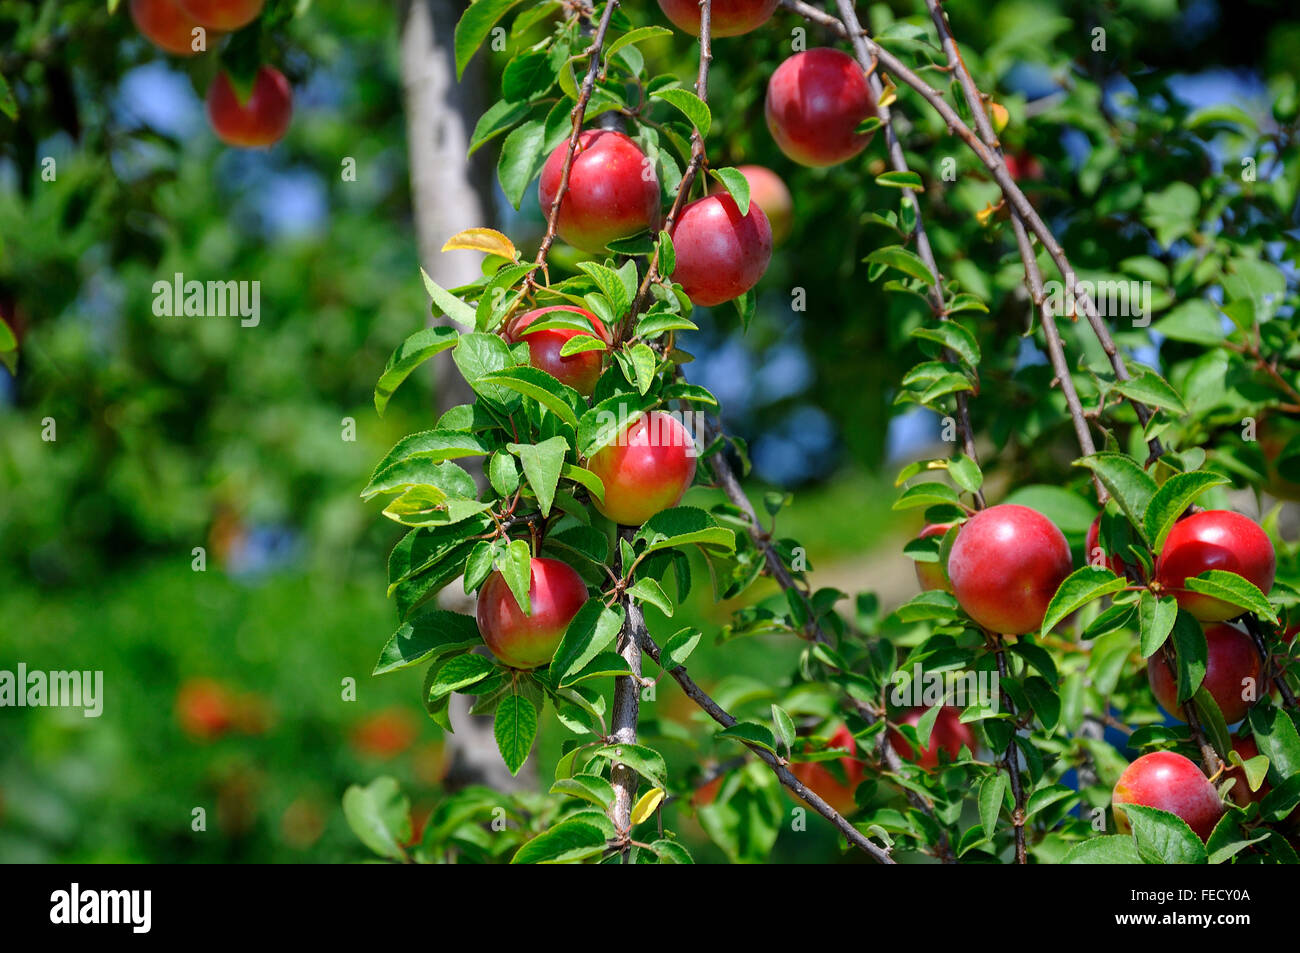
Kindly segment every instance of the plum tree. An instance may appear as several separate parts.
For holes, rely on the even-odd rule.
[[[936,768],[939,763],[939,752],[944,751],[952,759],[958,758],[963,745],[974,752],[976,745],[975,735],[970,726],[960,721],[960,711],[952,706],[943,706],[936,719],[929,738],[929,743],[917,752],[910,741],[900,732],[892,728],[889,732],[889,743],[901,758],[911,761],[928,770]],[[928,711],[927,707],[912,707],[895,719],[896,724],[915,726]]]
[[[576,571],[566,563],[552,558],[535,557],[531,559],[529,596],[530,612],[524,613],[501,572],[495,570],[484,582],[477,597],[476,617],[479,630],[489,650],[505,665],[518,669],[531,669],[548,664],[561,641],[570,622],[587,599],[587,587]]]
[[[619,525],[638,526],[660,511],[677,505],[694,478],[696,467],[694,442],[690,433],[679,420],[664,411],[654,411],[639,417],[623,429],[614,441],[598,451],[589,461],[588,468],[601,479],[604,489],[604,500],[593,499],[593,507]]]
[[[245,26],[254,20],[261,13],[265,0],[178,0],[179,4],[194,20],[211,29],[230,32]]]
[[[790,766],[791,773],[801,782],[825,801],[840,814],[849,814],[857,809],[855,791],[865,775],[865,763],[855,756],[857,752],[857,744],[850,730],[844,725],[839,725],[827,741],[828,747],[848,749],[849,754],[838,759],[844,774],[843,781],[822,762],[798,762]]]
[[[1247,633],[1226,624],[1209,626],[1205,631],[1208,653],[1203,684],[1229,724],[1242,720],[1259,695],[1262,664],[1252,639]],[[1178,704],[1176,680],[1160,652],[1148,660],[1147,674],[1151,689],[1157,701],[1171,715],[1181,718],[1181,709]]]
[[[1266,594],[1271,590],[1276,570],[1276,556],[1271,541],[1257,523],[1241,514],[1224,510],[1208,510],[1191,515],[1175,523],[1166,540],[1156,565],[1156,577],[1159,584],[1172,591],[1179,605],[1203,622],[1222,621],[1240,615],[1243,610],[1231,604],[1184,588],[1186,580],[1209,570],[1219,570],[1237,574],[1253,584]]]
[[[156,46],[171,54],[181,56],[191,56],[198,52],[194,46],[196,29],[205,29],[203,25],[179,6],[176,0],[130,0],[130,14],[139,31]]]
[[[206,106],[211,126],[218,137],[228,145],[244,148],[268,147],[279,141],[287,131],[292,114],[292,92],[286,77],[274,67],[263,65],[257,72],[251,95],[246,101],[241,101],[228,75],[223,71],[218,72],[208,89]]]
[[[937,590],[952,592],[952,585],[943,562],[925,562],[918,560],[913,563],[918,583],[922,591]],[[942,537],[953,524],[949,523],[942,524],[927,524],[918,535],[916,539],[924,539],[937,536]]]
[[[749,186],[751,202],[756,203],[767,218],[771,229],[773,247],[780,245],[789,234],[793,220],[793,200],[790,192],[784,181],[773,171],[763,166],[753,165],[742,165],[735,167],[745,178]],[[725,189],[716,182],[710,191],[720,192]]]
[[[712,37],[731,37],[750,32],[765,23],[772,15],[778,5],[779,0],[715,0],[711,5],[710,32]],[[659,0],[659,5],[667,18],[680,29],[693,35],[699,35],[701,31],[701,16],[699,3],[694,0]]]
[[[962,525],[951,549],[947,569],[957,601],[976,622],[995,633],[1014,635],[1035,631],[1042,625],[1048,604],[1072,568],[1070,549],[1062,533],[1051,521],[1033,509],[1015,504],[1000,504],[981,511]]]
[[[693,303],[702,306],[713,306],[740,296],[757,284],[770,262],[772,249],[772,232],[766,216],[757,202],[751,201],[747,214],[742,216],[733,198],[728,193],[716,193],[697,200],[683,207],[673,227],[672,236],[677,259],[673,279],[680,283]]]
[[[653,165],[633,140],[619,131],[595,129],[582,132],[575,149],[566,192],[561,202],[556,226],[559,236],[578,249],[590,252],[600,252],[610,241],[629,236],[653,227],[658,221],[660,210],[660,187]],[[549,216],[561,185],[568,141],[557,146],[543,165],[538,192],[542,216]]]
[[[587,310],[567,305],[559,305],[528,311],[514,320],[505,336],[509,344],[523,340],[528,343],[531,365],[545,371],[586,397],[591,397],[602,370],[602,351],[583,351],[565,356],[561,354],[562,347],[575,336],[598,337],[608,343],[610,339],[608,329],[598,317]],[[578,314],[590,322],[594,330],[588,331],[575,328],[545,328],[530,333],[526,330],[545,315],[557,313]]]
[[[871,140],[872,132],[858,133],[858,125],[876,113],[867,81],[859,64],[843,51],[827,48],[814,48],[791,56],[779,65],[770,79],[765,100],[765,115],[769,129],[780,150],[795,162],[814,168],[840,164],[863,151]]]
[[[1139,757],[1124,770],[1112,791],[1112,807],[1117,828],[1123,833],[1131,829],[1121,806],[1128,804],[1152,807],[1178,816],[1205,842],[1225,809],[1215,788],[1196,765],[1184,756],[1168,751],[1157,751]]]

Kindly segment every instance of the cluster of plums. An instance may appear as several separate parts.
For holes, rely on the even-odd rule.
[[[1068,544],[1059,529],[1037,511],[1013,504],[1002,504],[981,511],[959,527],[945,566],[935,562],[916,562],[917,579],[922,589],[942,589],[952,593],[969,616],[990,631],[1013,636],[1039,630],[1050,600],[1073,568]],[[1259,693],[1262,663],[1250,634],[1224,622],[1241,614],[1241,610],[1220,600],[1184,588],[1187,579],[1213,569],[1237,574],[1268,594],[1274,581],[1276,558],[1272,543],[1257,523],[1240,514],[1222,509],[1187,514],[1172,527],[1154,567],[1154,583],[1174,596],[1179,606],[1204,624],[1208,652],[1203,685],[1230,725],[1243,719]],[[1113,805],[1134,804],[1152,806],[1178,815],[1205,839],[1224,810],[1217,792],[1195,764],[1177,753],[1161,751],[1141,756],[1123,773],[1113,792]],[[1175,677],[1159,652],[1148,661],[1147,675],[1154,697],[1171,716],[1181,718]],[[1086,534],[1086,547],[1090,561],[1142,582],[1139,569],[1099,546],[1100,516]],[[1250,792],[1241,776],[1232,789],[1236,799],[1259,799],[1263,792]],[[1246,737],[1233,744],[1245,760],[1258,754],[1254,741]],[[951,525],[929,525],[921,533],[921,538],[946,535]],[[1117,823],[1124,829],[1123,809],[1116,811]]]
[[[209,86],[206,98],[206,109],[211,126],[217,136],[228,145],[244,148],[268,147],[279,141],[288,129],[292,114],[292,92],[289,82],[280,71],[268,65],[259,68],[248,99],[241,98],[227,73],[220,69]],[[208,43],[223,34],[244,28],[261,14],[265,0],[130,0],[131,16],[140,32],[158,47],[173,55],[190,56],[207,49]],[[196,36],[204,36],[204,43],[195,45]]]
[[[755,286],[769,265],[774,241],[779,242],[790,229],[791,193],[776,174],[758,165],[740,168],[750,187],[751,203],[744,216],[728,192],[719,189],[682,207],[671,229],[677,265],[672,275],[695,305],[712,306],[736,298]],[[876,112],[864,72],[852,57],[836,49],[820,48],[794,54],[779,66],[770,79],[764,108],[769,129],[781,152],[799,164],[816,167],[838,164],[860,153],[870,141],[871,132],[858,132],[861,122]],[[600,252],[612,241],[659,227],[661,214],[659,183],[651,162],[631,138],[614,130],[587,130],[580,135],[557,221],[557,232],[566,242],[584,251]],[[775,0],[718,1],[712,5],[712,36],[726,38],[750,31],[769,19],[776,6]],[[561,186],[568,142],[556,147],[543,166],[538,200],[544,215],[549,215]],[[694,0],[659,0],[671,22],[690,33],[700,32],[700,10]]]

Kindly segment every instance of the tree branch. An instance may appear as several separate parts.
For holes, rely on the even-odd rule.
[[[877,115],[882,124],[892,167],[899,172],[910,172],[899,138],[892,122],[891,106],[882,103],[883,84],[873,64],[866,40],[866,34],[858,20],[852,0],[838,0],[846,35],[850,37],[856,57],[866,76]],[[924,223],[918,201],[913,200],[915,223],[911,234],[919,256],[935,280],[928,294],[932,309],[941,321],[949,320],[944,301],[941,276]],[[978,459],[966,392],[955,392],[956,419],[965,455],[978,464]],[[985,506],[982,490],[977,490],[973,495],[977,510]],[[945,359],[951,361],[956,357],[945,348]]]
[[[588,67],[582,83],[577,101],[571,112],[572,126],[561,176],[560,184],[548,214],[547,229],[539,248],[534,267],[527,276],[525,287],[535,286],[535,273],[541,269],[549,281],[547,258],[556,237],[559,212],[563,200],[568,190],[572,167],[585,119],[585,112],[591,97],[600,66],[602,50],[613,13],[619,4],[619,0],[608,0],[588,52]]]
[[[637,740],[642,665],[641,644],[648,634],[641,608],[628,593],[624,593],[621,600],[625,613],[625,622],[617,638],[616,651],[628,663],[632,675],[616,676],[612,707],[610,744],[635,744]],[[611,768],[610,779],[615,795],[610,811],[610,818],[621,837],[630,837],[632,808],[637,786],[637,772],[623,763],[616,763]],[[630,540],[636,531],[629,527],[620,527],[618,538]],[[630,842],[626,842],[621,849],[623,863],[628,863],[630,855]],[[619,571],[624,573],[621,545],[619,551]]]
[[[895,864],[888,850],[880,847],[866,837],[846,819],[795,777],[786,766],[785,761],[766,749],[755,745],[747,745],[759,758],[769,765],[783,785],[788,788],[829,821],[853,844],[883,864]],[[690,698],[716,722],[726,728],[736,724],[737,720],[721,707],[693,681],[684,666],[678,665],[667,671]],[[660,648],[646,631],[642,636],[642,649],[662,668]]]

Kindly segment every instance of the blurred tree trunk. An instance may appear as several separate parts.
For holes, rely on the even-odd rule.
[[[438,284],[448,288],[468,283],[480,275],[480,256],[465,252],[440,254],[445,239],[465,228],[492,225],[492,170],[484,152],[466,162],[469,140],[481,108],[482,73],[478,63],[472,64],[459,84],[456,79],[452,41],[455,24],[468,4],[455,0],[405,0],[401,5],[401,66],[406,111],[411,190],[421,265]],[[446,783],[454,787],[480,783],[502,791],[532,789],[536,781],[527,767],[515,778],[506,770],[494,740],[491,717],[469,716],[470,698],[454,694],[450,714],[456,731],[447,739],[451,760]],[[438,414],[455,404],[472,402],[473,394],[455,368],[447,351],[433,361]],[[447,608],[472,614],[473,603],[458,586],[452,586],[439,601]]]

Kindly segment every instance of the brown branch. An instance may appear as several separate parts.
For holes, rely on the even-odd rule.
[[[879,45],[861,28],[850,30],[838,19],[799,0],[780,0],[781,5],[813,22],[819,23],[849,38],[858,37],[878,63],[921,96],[942,118],[951,132],[961,138],[985,166],[1001,189],[1007,202],[1044,246],[1063,278],[1066,290],[1082,308],[1084,314],[1105,352],[1118,380],[1129,381],[1131,376],[1090,295],[1078,287],[1073,267],[1059,242],[1043,221],[1011,175],[998,151],[990,148],[969,128],[942,95],[900,60]],[[1150,409],[1139,401],[1131,400],[1140,423],[1145,427],[1152,415]],[[1153,458],[1163,453],[1163,447],[1157,438],[1147,441]]]
[[[582,83],[577,101],[571,112],[572,128],[569,139],[559,187],[548,214],[547,228],[535,260],[535,265],[526,277],[525,288],[535,287],[535,274],[540,269],[548,278],[547,257],[556,238],[559,213],[562,202],[568,190],[571,172],[585,119],[585,112],[591,97],[600,66],[602,50],[613,13],[619,4],[619,0],[608,0],[588,52],[588,67]]]
[[[1010,215],[1019,252],[1026,271],[1026,280],[1033,304],[1040,312],[1051,364],[1066,401],[1082,456],[1091,456],[1096,450],[1070,371],[1058,326],[1045,296],[1043,276],[1033,246],[1020,213],[1013,208]],[[1000,145],[985,106],[984,99],[961,55],[945,13],[937,0],[925,0],[939,34],[946,58],[961,88],[981,139],[990,149],[1001,154]],[[1092,478],[1099,502],[1104,504],[1109,495],[1094,472]]]
[[[641,608],[628,593],[624,593],[621,599],[625,614],[625,622],[617,638],[616,651],[627,662],[632,675],[616,676],[612,706],[610,744],[635,744],[637,740],[642,667],[641,643],[647,632]],[[637,773],[633,768],[620,762],[611,767],[610,780],[615,796],[608,813],[620,838],[630,838],[632,809],[637,785]],[[636,529],[620,526],[619,539],[630,540]],[[622,843],[622,863],[629,863],[630,841]],[[620,573],[624,572],[621,544],[618,557]]]
[[[755,745],[745,744],[773,770],[781,783],[834,825],[849,841],[881,863],[895,864],[888,850],[876,845],[814,792],[797,779],[788,768],[785,761],[767,749]],[[667,671],[690,698],[716,722],[726,728],[736,724],[737,720],[725,710],[695,683],[684,666],[678,665]],[[649,657],[662,667],[660,648],[646,631],[642,635],[641,646]]]
[[[697,127],[692,130],[690,155],[673,202],[660,229],[670,235],[681,210],[687,202],[696,177],[707,161],[703,137]],[[695,84],[696,96],[708,106],[708,75],[712,59],[711,44],[711,24],[712,0],[700,0],[701,19],[699,64]],[[660,280],[658,247],[657,246],[625,321],[621,323],[615,336],[616,344],[625,341],[632,332],[638,315],[646,308],[653,284]]]
[[[744,513],[748,522],[748,532],[755,546],[763,553],[769,574],[784,591],[795,594],[802,601],[806,618],[801,634],[808,640],[830,645],[832,640],[818,621],[807,588],[796,580],[773,545],[770,536],[763,529],[757,513],[726,458],[724,450],[719,450],[710,461],[721,488],[729,501]],[[890,772],[897,774],[903,770],[902,760],[890,745],[882,742],[878,752]],[[933,804],[911,787],[902,786],[902,790],[910,803],[933,818]],[[936,819],[939,830],[938,854],[943,863],[956,863],[948,837]],[[863,702],[849,697],[849,701],[869,725],[878,720],[878,714]],[[712,440],[712,435],[706,435],[706,443]]]
[[[1284,672],[1273,671],[1273,659],[1264,640],[1264,634],[1257,618],[1249,613],[1241,616],[1260,657],[1265,678],[1270,679],[1282,697],[1285,707],[1295,709],[1297,705],[1296,697],[1290,686],[1286,681]]]
[[[1022,865],[1027,864],[1027,856],[1025,830],[1025,795],[1019,765],[1019,753],[1016,737],[1018,731],[1013,720],[1013,732],[1007,748],[1003,755],[1002,763],[1008,773],[1015,806],[1012,815],[1016,862]],[[1006,680],[1009,676],[1004,635],[992,634],[988,636],[992,643],[1000,680]],[[1015,711],[1014,704],[1005,690],[1000,688],[1002,706],[1014,715]]]
[[[866,33],[861,27],[851,0],[838,0],[843,22],[850,28],[844,32],[851,38],[855,55],[867,78],[877,116],[882,124],[892,167],[899,172],[910,172],[899,138],[892,122],[892,112],[890,106],[881,102],[884,87],[865,41]],[[911,237],[916,246],[917,253],[932,275],[934,282],[928,291],[931,307],[940,320],[949,320],[944,301],[941,276],[923,220],[918,201],[913,199],[915,219]],[[978,464],[978,458],[968,406],[968,397],[963,391],[954,395],[956,407],[956,419],[965,455]],[[977,510],[983,508],[985,502],[981,489],[973,494]],[[944,355],[946,360],[952,361],[956,357],[945,348]]]

